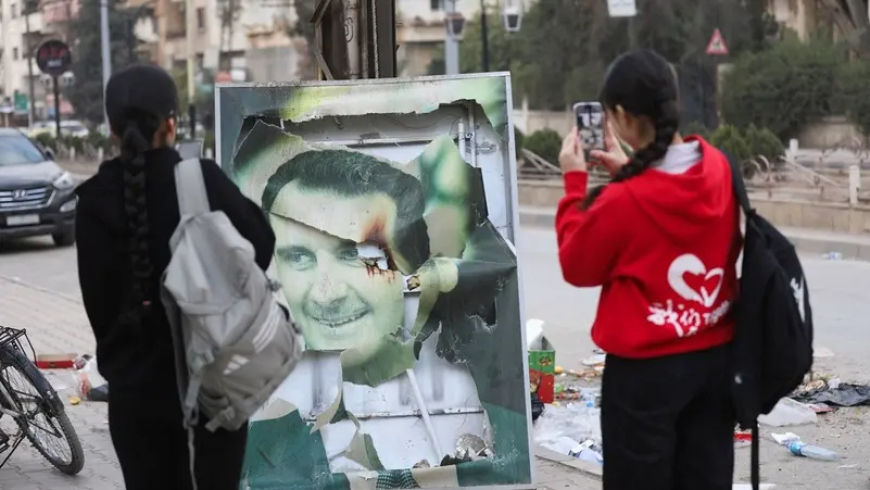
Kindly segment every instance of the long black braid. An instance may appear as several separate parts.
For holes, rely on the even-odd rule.
[[[120,148],[120,158],[124,166],[124,207],[127,220],[128,242],[131,264],[132,282],[130,296],[122,317],[128,324],[138,325],[150,312],[151,300],[149,286],[153,270],[149,245],[150,231],[148,221],[146,194],[146,161],[144,153],[152,147],[151,142],[161,123],[152,116],[140,113],[129,116],[123,130]]]
[[[607,109],[614,110],[618,105],[633,116],[647,116],[654,124],[654,138],[647,146],[635,152],[631,160],[612,177],[610,183],[621,182],[641,174],[654,162],[664,157],[679,128],[679,108],[677,87],[673,71],[665,59],[651,51],[639,51],[626,54],[617,59],[610,68],[606,77],[602,94],[602,101]],[[588,209],[605,189],[606,184],[592,189],[580,206],[584,209]]]

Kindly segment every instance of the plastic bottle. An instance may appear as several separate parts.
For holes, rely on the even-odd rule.
[[[788,446],[789,450],[796,456],[801,456],[824,461],[835,461],[839,459],[839,455],[836,453],[826,449],[813,445],[809,445],[799,441],[793,441]]]
[[[596,405],[596,398],[594,393],[586,390],[582,390],[581,401],[585,408],[590,409],[594,409]]]

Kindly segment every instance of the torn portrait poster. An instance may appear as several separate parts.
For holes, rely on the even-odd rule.
[[[257,489],[326,488],[351,489],[495,487],[531,488],[529,385],[515,247],[516,190],[508,76],[495,74],[485,76],[291,85],[218,86],[218,159],[246,196],[261,206],[276,234],[276,248],[270,273],[282,284],[280,294],[300,328],[307,351],[299,365],[252,420],[241,488]]]

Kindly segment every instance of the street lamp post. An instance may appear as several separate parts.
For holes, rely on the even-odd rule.
[[[110,42],[109,23],[108,0],[101,0],[100,5],[101,41],[103,88],[104,93],[111,75],[111,65]],[[104,131],[108,137],[111,133],[107,114],[104,113],[105,126]]]
[[[489,62],[488,39],[487,18],[485,0],[480,0],[480,13],[481,31],[482,53],[482,72],[489,72]]]
[[[29,0],[23,3],[25,22],[25,47],[27,60],[28,78],[28,126],[32,127],[35,117],[35,95],[32,57],[33,59],[33,46],[31,45],[30,16],[34,9],[33,7],[35,2]]]

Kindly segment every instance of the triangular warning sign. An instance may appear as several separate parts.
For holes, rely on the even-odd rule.
[[[720,30],[716,28],[707,46],[706,51],[707,55],[728,55],[729,53],[727,46],[721,34]]]

